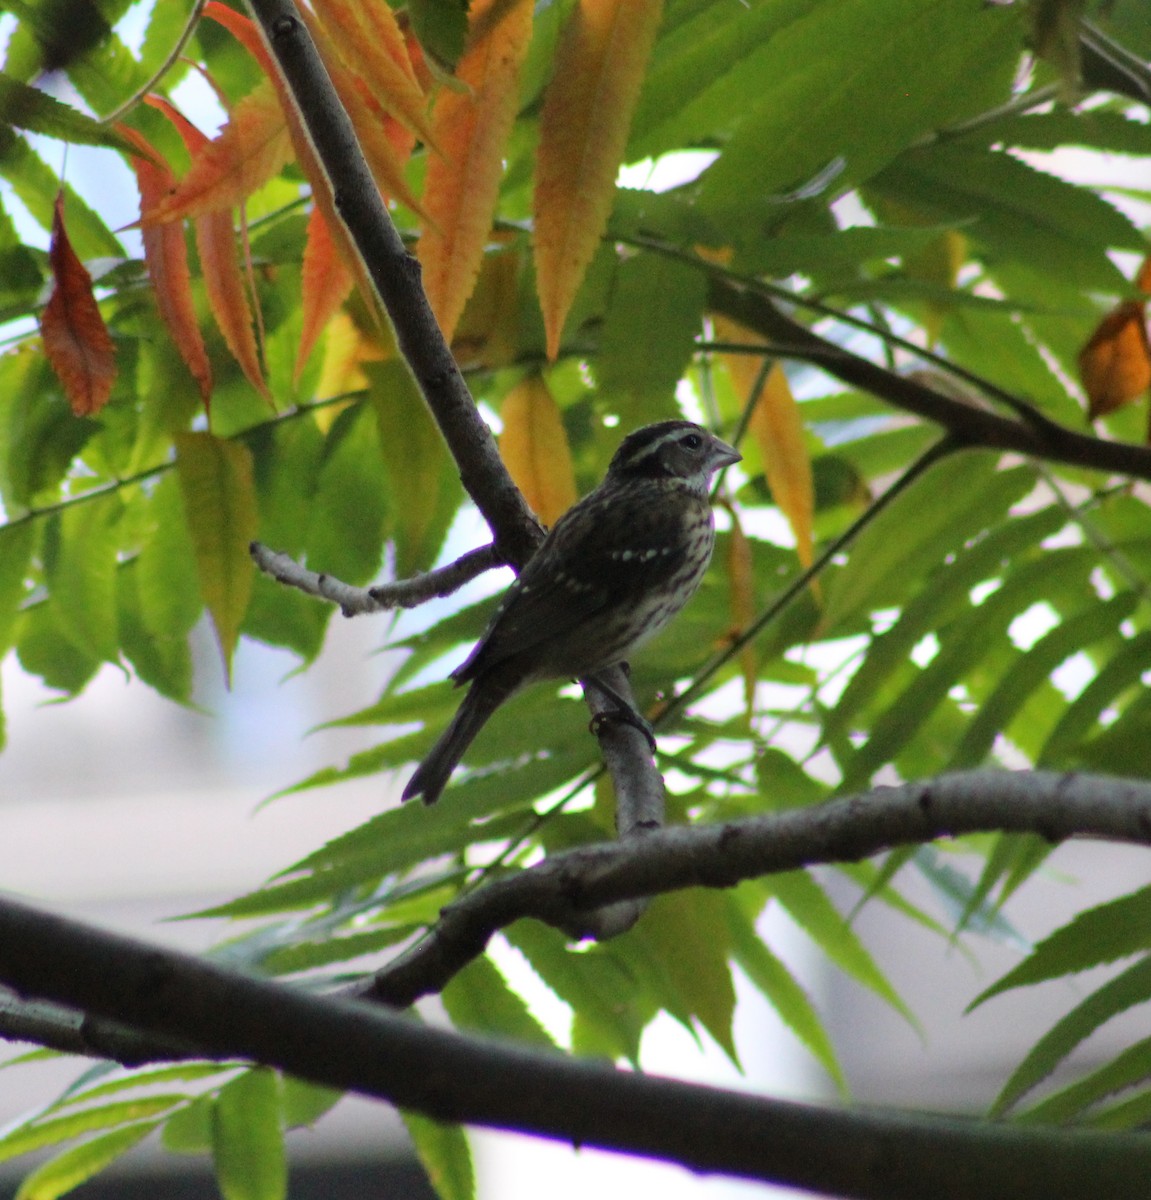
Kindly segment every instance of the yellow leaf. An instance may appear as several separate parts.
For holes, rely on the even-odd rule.
[[[242,619],[246,613],[253,588],[254,572],[248,549],[257,532],[258,522],[252,455],[241,442],[222,440],[208,433],[194,432],[176,434],[176,467],[203,600],[210,613],[228,677]]]
[[[302,328],[293,377],[298,382],[318,337],[340,309],[355,283],[355,274],[345,263],[330,227],[319,206],[314,206],[309,216],[302,266],[301,288]]]
[[[523,493],[529,505],[546,525],[551,526],[577,498],[570,449],[558,407],[544,380],[538,376],[531,376],[511,389],[504,398],[500,411],[504,429],[499,441],[501,455],[514,481]]]
[[[391,9],[384,0],[312,0],[312,6],[342,60],[363,79],[386,110],[429,145],[436,146],[436,141],[427,117],[427,100],[413,70],[402,33]]]
[[[505,150],[517,110],[519,73],[531,38],[533,0],[477,0],[469,14],[471,39],[455,74],[468,90],[441,89],[433,115],[434,134],[443,154],[428,161],[422,204],[432,223],[423,231],[417,250],[428,298],[446,338],[450,341],[466,302],[475,286],[498,199]]]
[[[579,0],[561,35],[541,115],[534,202],[535,255],[539,294],[549,358],[557,357],[564,322],[606,226],[633,113],[663,7],[662,0]]]
[[[787,519],[796,538],[798,558],[805,569],[813,562],[813,536],[814,490],[811,464],[804,438],[802,417],[782,367],[776,362],[770,370],[761,393],[752,410],[748,429],[758,444],[763,460],[767,482],[775,502]]]
[[[904,257],[904,270],[909,279],[952,290],[957,282],[959,272],[967,258],[968,240],[963,234],[955,230],[945,230],[914,254]],[[936,345],[943,325],[953,305],[944,299],[928,299],[925,304],[923,324],[928,346]]]

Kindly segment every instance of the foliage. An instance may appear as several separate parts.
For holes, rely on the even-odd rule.
[[[1146,234],[1113,196],[1064,178],[1047,154],[1069,146],[1151,160],[1151,125],[1114,75],[1150,86],[1151,35],[1137,0],[1101,5],[1067,43],[1043,24],[1048,6],[957,0],[518,0],[391,7],[313,0],[309,22],[398,224],[424,265],[430,298],[477,399],[500,424],[508,467],[548,520],[601,476],[622,430],[687,410],[743,436],[744,465],[724,482],[714,570],[685,615],[633,665],[636,694],[659,725],[673,817],[694,822],[807,805],[883,781],[999,762],[1147,775],[1150,531],[1146,498],[1125,479],[1080,463],[1021,460],[989,447],[960,450],[889,395],[847,390],[717,304],[716,280],[788,305],[825,338],[871,358],[893,381],[912,372],[977,411],[994,404],[1071,426],[1106,416],[1106,436],[1138,441],[1151,365],[1144,314]],[[239,636],[289,648],[306,668],[321,653],[329,608],[253,573],[246,550],[253,537],[352,584],[432,567],[464,499],[456,471],[387,333],[267,52],[244,14],[212,0],[176,58],[190,6],[156,2],[136,45],[117,26],[129,5],[109,0],[90,39],[66,40],[38,9],[11,19],[0,104],[0,311],[10,331],[0,370],[0,641],[62,697],[78,696],[104,663],[118,663],[176,703],[191,697],[190,631],[207,609],[227,666]],[[262,922],[228,948],[251,968],[312,980],[356,973],[427,929],[450,899],[545,852],[609,836],[608,801],[582,708],[539,687],[489,724],[439,807],[388,809],[215,913]],[[765,907],[779,904],[838,966],[906,1014],[905,1006],[816,873],[796,872],[720,892],[661,898],[629,934],[580,952],[544,925],[516,924],[505,937],[573,1016],[567,1050],[639,1061],[643,1030],[662,1011],[739,1060],[731,1029],[736,965],[840,1086],[843,1076],[812,999],[754,931]],[[26,1181],[23,1197],[62,1195],[156,1129],[170,1150],[213,1152],[224,1196],[284,1195],[283,1129],[316,1119],[335,1097],[260,1069],[186,1066],[113,1073],[102,1067],[0,1139],[0,1156],[69,1143]],[[1151,995],[1144,890],[1077,917],[980,998],[1117,961],[1123,967],[1043,1037],[1005,1087],[998,1110],[1016,1107],[1095,1028]],[[455,702],[447,687],[410,681],[479,634],[485,607],[452,615],[404,643],[409,657],[371,708],[333,719],[387,731],[373,748],[298,785],[302,791],[377,772],[397,781],[430,745]],[[961,877],[926,849],[842,872],[862,892],[947,935],[952,931],[900,895],[901,872],[921,871],[960,930],[987,927],[1046,855],[1033,839],[1003,836],[960,843],[972,869]],[[1026,1118],[1125,1127],[1146,1122],[1151,1049],[1141,1041],[1085,1079],[1034,1103]],[[443,999],[454,1023],[530,1043],[554,1039],[488,958],[455,978]],[[136,173],[143,234],[109,229],[96,197],[73,191],[58,138],[95,145]],[[444,1196],[473,1194],[465,1140],[413,1115],[411,1132]],[[229,111],[210,142],[175,99],[194,62],[204,65]],[[815,579],[778,612],[772,599],[815,560]],[[665,703],[708,665],[690,706]],[[846,531],[845,552],[816,557]]]

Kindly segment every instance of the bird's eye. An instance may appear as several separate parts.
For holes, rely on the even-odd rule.
[[[684,436],[681,440],[681,445],[691,451],[696,451],[703,445],[703,438],[698,434],[692,433]]]

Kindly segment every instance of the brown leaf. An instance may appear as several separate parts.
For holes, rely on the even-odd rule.
[[[1103,318],[1079,355],[1080,376],[1089,402],[1088,418],[1092,420],[1112,412],[1132,402],[1151,386],[1151,354],[1143,302],[1126,301],[1119,304]]]
[[[108,402],[116,375],[115,349],[93,293],[91,277],[71,246],[64,224],[63,195],[60,191],[55,202],[49,254],[53,290],[41,317],[40,325],[46,356],[62,384],[74,414],[78,416],[93,416]]]

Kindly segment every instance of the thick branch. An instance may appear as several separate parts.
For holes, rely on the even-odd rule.
[[[1147,446],[1109,441],[1072,430],[1031,409],[1024,419],[1009,417],[959,400],[912,377],[895,373],[826,339],[784,313],[776,303],[759,292],[717,272],[710,271],[709,305],[777,344],[782,355],[812,362],[840,381],[869,392],[907,412],[940,425],[967,446],[1013,451],[1035,458],[1151,480],[1151,450]]]
[[[1053,842],[1084,835],[1151,845],[1151,784],[1099,776],[1032,772],[978,771],[952,774],[921,783],[875,790],[820,806],[712,825],[668,828],[625,844],[589,846],[551,857],[537,867],[494,882],[446,908],[430,935],[351,992],[399,1007],[441,990],[455,974],[482,952],[493,933],[524,917],[536,917],[564,929],[579,930],[582,910],[693,886],[728,887],[746,879],[821,863],[857,861],[898,845],[916,844],[958,834],[991,831],[1035,833]]]
[[[1103,1200],[1140,1195],[1151,1172],[1151,1139],[1125,1135],[821,1109],[622,1071],[598,1062],[537,1053],[440,1030],[351,1001],[321,997],[117,936],[7,900],[0,902],[0,980],[22,993],[89,1010],[164,1038],[190,1039],[210,1058],[241,1058],[270,1065],[318,1083],[372,1096],[444,1120],[522,1131],[558,1140],[677,1162],[698,1170],[782,1183],[844,1197],[890,1200],[979,1196],[987,1200]]]

